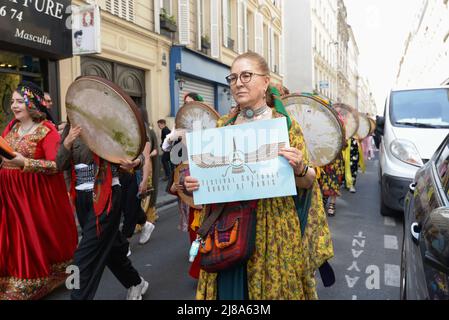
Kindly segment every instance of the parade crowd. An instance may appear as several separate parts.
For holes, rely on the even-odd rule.
[[[328,219],[335,219],[337,215],[336,201],[343,187],[355,194],[358,171],[365,171],[365,161],[374,158],[373,136],[362,139],[355,135],[346,140],[339,156],[332,163],[316,168],[311,162],[303,131],[298,122],[287,111],[281,100],[290,90],[271,82],[269,69],[264,58],[254,52],[240,54],[233,62],[227,80],[236,104],[216,122],[218,128],[277,118],[284,118],[288,127],[289,147],[279,149],[279,156],[285,158],[292,168],[298,195],[293,196],[197,206],[187,203],[180,193],[189,194],[201,188],[199,181],[191,176],[185,163],[174,165],[170,158],[172,148],[185,139],[185,130],[169,129],[164,118],[157,122],[161,140],[151,124],[145,121],[146,136],[143,151],[135,160],[123,160],[113,163],[99,157],[81,138],[83,128],[68,122],[58,123],[51,118],[51,97],[34,83],[22,81],[11,96],[11,108],[14,118],[0,135],[13,150],[13,157],[0,154],[0,299],[24,300],[40,299],[65,283],[67,265],[79,267],[80,288],[71,290],[71,300],[89,300],[94,298],[106,266],[127,290],[126,300],[140,300],[152,286],[133,265],[129,257],[132,253],[129,240],[137,233],[141,246],[148,242],[157,224],[158,215],[156,208],[159,179],[168,181],[167,192],[178,197],[179,229],[189,234],[185,241],[192,244],[191,265],[188,274],[197,281],[196,299],[201,300],[219,299],[236,300],[313,300],[318,299],[316,277],[318,271],[325,287],[335,283],[335,275],[330,262],[334,254]],[[209,231],[221,225],[228,225],[230,216],[240,217],[241,224],[222,235]],[[242,246],[244,254],[224,257],[229,249],[220,238],[232,239]],[[184,96],[184,103],[205,102],[199,93],[192,92]],[[237,230],[247,228],[246,238]],[[145,198],[150,202],[145,208],[141,204]],[[341,126],[345,127],[345,120],[340,116]],[[165,175],[160,177],[161,166]],[[143,112],[141,118],[148,120]]]

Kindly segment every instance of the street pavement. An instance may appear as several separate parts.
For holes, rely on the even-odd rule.
[[[367,161],[367,170],[365,174],[360,173],[357,183],[357,194],[352,194],[344,190],[337,202],[336,216],[328,218],[333,240],[335,255],[330,262],[336,273],[336,282],[331,288],[324,288],[317,272],[317,284],[319,298],[323,300],[391,300],[399,298],[399,278],[400,252],[402,237],[402,220],[398,218],[385,218],[380,215],[378,174],[378,160]],[[159,219],[149,242],[144,245],[138,245],[138,235],[134,236],[131,242],[132,255],[130,257],[134,266],[149,283],[149,290],[143,299],[154,300],[190,300],[195,299],[196,281],[188,276],[188,255],[189,245],[188,234],[178,230],[179,219],[178,208],[173,196],[164,194],[163,181],[160,187],[161,195],[158,201],[160,206],[162,202],[166,203],[158,209]],[[97,292],[96,299],[117,300],[126,299],[126,290],[110,272],[106,269]],[[60,287],[45,299],[69,299],[69,291],[64,287]]]
[[[380,212],[380,185],[378,181],[378,160],[366,161],[367,169],[364,174],[359,172],[356,188],[358,193],[353,194],[344,189],[341,197],[337,199],[336,216],[327,218],[331,229],[334,248],[334,258],[329,261],[336,273],[336,282],[331,288],[324,288],[318,275],[318,293],[320,299],[331,300],[395,300],[399,298],[400,262],[403,230],[402,223],[402,217],[398,216],[392,217],[381,217]]]

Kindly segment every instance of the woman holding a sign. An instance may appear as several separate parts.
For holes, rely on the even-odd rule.
[[[218,127],[243,124],[255,121],[282,118],[286,119],[290,148],[280,147],[278,154],[286,159],[293,169],[298,196],[257,199],[257,194],[254,200],[228,203],[220,205],[205,205],[204,216],[201,227],[198,232],[201,236],[201,270],[196,299],[292,299],[317,299],[314,272],[328,259],[334,255],[319,188],[314,169],[308,166],[308,153],[301,129],[296,121],[290,118],[279,98],[279,92],[270,86],[269,68],[264,58],[257,54],[250,52],[238,56],[234,61],[231,68],[232,73],[226,78],[230,85],[233,96],[239,107],[238,112],[223,117],[217,122]],[[200,182],[195,177],[186,177],[184,185],[187,191],[192,192],[200,189]],[[244,253],[240,261],[230,260],[243,251]],[[249,230],[244,233],[246,239],[239,230]],[[254,237],[250,236],[254,231]]]
[[[14,151],[13,159],[0,158],[0,300],[7,299],[21,300],[30,299],[39,299],[64,282],[67,276],[66,267],[71,263],[77,243],[77,231],[74,217],[69,201],[63,176],[57,169],[55,159],[60,138],[55,126],[48,121],[43,91],[32,83],[22,83],[13,93],[11,100],[11,109],[15,117],[6,128],[2,135]]]

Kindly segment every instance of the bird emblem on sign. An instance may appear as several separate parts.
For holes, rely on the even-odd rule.
[[[262,145],[256,150],[248,153],[245,153],[237,149],[235,139],[233,137],[233,150],[231,154],[227,156],[216,156],[211,153],[206,153],[190,156],[191,159],[198,167],[207,169],[212,168],[227,167],[223,177],[227,176],[229,169],[232,169],[232,174],[237,174],[244,173],[246,167],[254,175],[254,171],[247,165],[275,159],[278,155],[280,149],[285,147],[286,143],[282,142]]]

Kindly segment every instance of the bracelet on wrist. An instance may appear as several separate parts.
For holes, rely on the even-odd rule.
[[[295,173],[295,176],[301,178],[305,177],[308,171],[309,167],[310,166],[305,165],[301,173],[297,175]]]

